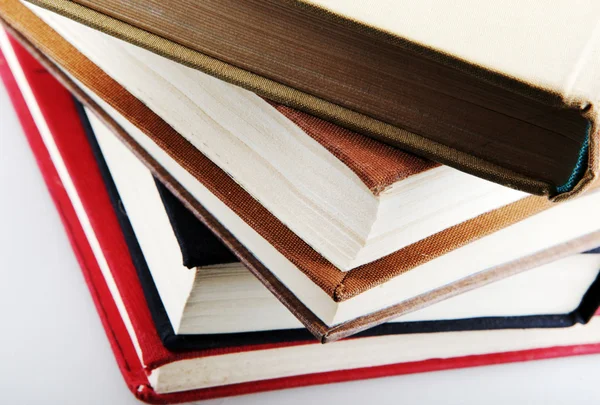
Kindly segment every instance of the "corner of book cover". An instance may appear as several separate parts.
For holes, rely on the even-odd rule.
[[[136,398],[141,401],[148,404],[162,404],[166,403],[164,399],[148,384],[134,384],[129,386],[129,388]]]
[[[589,190],[598,186],[598,173],[600,168],[599,149],[599,143],[600,131],[598,113],[597,109],[591,104],[587,104],[582,110],[583,116],[587,118],[589,123],[587,136],[582,145],[577,162],[569,179],[564,185],[557,187],[557,193],[550,198],[554,202],[561,202],[575,198]]]

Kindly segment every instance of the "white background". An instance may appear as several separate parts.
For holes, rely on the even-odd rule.
[[[4,89],[0,83],[0,276],[0,404],[134,404],[139,403],[127,389],[122,379],[69,242]],[[296,389],[207,401],[206,404],[304,404],[328,403],[415,404],[424,405],[436,403],[451,404],[600,404],[600,355],[559,359],[429,373]]]

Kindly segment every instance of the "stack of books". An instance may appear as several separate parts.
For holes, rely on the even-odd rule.
[[[164,1],[0,0],[1,48],[0,72],[70,237],[125,380],[136,397],[149,402],[181,402],[283,388],[478,365],[600,352],[600,249],[600,193],[596,192],[599,160],[597,98],[600,81],[600,32],[595,29],[600,10],[556,1],[552,9],[513,0],[494,5],[471,0],[455,3],[371,0],[368,4],[338,0]]]

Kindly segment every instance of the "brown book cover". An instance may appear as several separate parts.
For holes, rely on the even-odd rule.
[[[190,4],[179,1],[51,0],[27,0],[51,10],[172,59],[248,89],[268,99],[299,109],[433,160],[504,185],[559,200],[577,195],[592,183],[598,172],[595,78],[596,33],[585,29],[596,10],[580,15],[565,14],[559,25],[548,25],[541,22],[555,17],[551,8],[538,7],[532,10],[521,4],[503,4],[506,13],[497,12],[484,2],[470,2],[472,13],[445,12],[447,5],[436,3],[429,10],[439,17],[432,27],[427,13],[405,1],[385,4],[379,13],[369,11],[378,7],[340,1],[255,0],[244,2],[216,0]],[[538,41],[529,41],[531,24],[518,23],[530,12],[538,13]],[[556,26],[578,26],[577,34],[561,35]],[[399,15],[404,23],[385,25],[392,15]],[[507,26],[508,30],[485,29],[485,24]],[[555,53],[567,62],[557,68]],[[517,53],[512,49],[515,42],[524,48]],[[568,7],[568,1],[561,1],[560,7]],[[480,18],[470,18],[473,13],[479,13]],[[548,61],[554,69],[543,66]]]
[[[39,7],[31,6],[34,13],[107,74],[146,105],[208,158],[215,163],[295,233],[340,270],[346,271],[373,261],[452,226],[525,197],[524,193],[494,184],[443,165],[435,164],[320,119],[278,104],[270,103],[254,94],[162,57]]]
[[[79,86],[85,86],[134,124],[158,145],[171,155],[199,181],[238,215],[335,301],[347,300],[432,259],[552,206],[546,198],[529,197],[498,210],[485,214],[447,230],[377,261],[345,273],[331,265],[279,221],[220,169],[186,141],[155,114],[81,54],[17,1],[4,1],[0,13],[4,25],[78,97],[104,121],[136,154],[178,197],[234,251],[241,261],[318,337],[325,342],[342,338],[407,312],[420,308],[451,296],[574,252],[597,246],[600,242],[598,232],[556,247],[550,251],[538,253],[481,273],[355,320],[329,327],[318,318],[296,297],[244,246],[201,205],[90,97]]]

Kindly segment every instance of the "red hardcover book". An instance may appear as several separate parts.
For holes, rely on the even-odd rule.
[[[3,37],[4,48],[13,70],[8,65],[4,57],[0,57],[0,74],[11,97],[39,166],[66,228],[123,376],[129,388],[139,399],[154,403],[181,402],[285,388],[403,374],[600,352],[600,316],[596,316],[590,323],[563,329],[543,330],[539,329],[521,330],[476,331],[354,338],[323,346],[315,342],[244,345],[229,348],[173,353],[164,348],[154,325],[115,213],[88,141],[73,99],[27,52],[11,39]],[[189,378],[180,378],[186,371]]]

